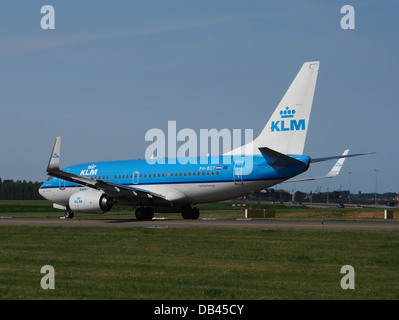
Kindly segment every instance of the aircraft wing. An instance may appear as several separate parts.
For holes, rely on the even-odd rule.
[[[59,169],[60,157],[61,137],[57,137],[52,151],[47,169],[47,174],[51,176],[101,191],[113,198],[126,198],[137,203],[151,200],[153,202],[164,203],[169,201],[163,195],[157,194],[144,189],[137,188],[110,182],[84,177],[71,173],[63,171]]]
[[[337,161],[332,168],[327,174],[323,176],[311,177],[307,178],[291,179],[285,181],[286,183],[293,182],[309,181],[312,180],[327,178],[332,178],[338,175],[343,165],[344,161],[348,156],[349,149],[348,149],[344,151],[344,152]],[[330,157],[328,158],[333,158],[334,160],[334,157]],[[357,154],[360,155],[364,155],[362,154]],[[355,155],[350,155],[353,156],[357,156]],[[325,160],[321,160],[319,161],[323,161]]]

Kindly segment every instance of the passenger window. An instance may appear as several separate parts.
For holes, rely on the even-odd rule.
[[[184,176],[187,176],[187,172],[184,172]]]
[[[166,174],[162,173],[162,177],[165,177],[165,175]]]
[[[171,173],[171,177],[175,176],[173,175],[175,174]]]
[[[219,175],[219,171],[218,172],[217,170],[216,175]]]
[[[203,171],[202,173],[203,177],[205,175],[205,171]]]

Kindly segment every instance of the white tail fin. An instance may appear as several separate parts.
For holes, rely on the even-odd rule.
[[[232,154],[260,154],[259,148],[266,147],[283,154],[289,154],[302,155],[304,148],[314,94],[319,67],[319,61],[305,62],[298,73],[266,125],[260,134],[255,140],[244,146],[235,149],[225,154],[227,155]]]

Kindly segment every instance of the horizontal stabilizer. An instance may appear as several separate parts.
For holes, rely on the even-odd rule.
[[[349,151],[349,149],[346,149],[342,155],[339,158],[332,168],[326,175],[322,176],[294,179],[290,179],[286,181],[284,181],[288,183],[293,182],[298,182],[314,180],[319,179],[328,178],[332,178],[338,175],[340,172],[342,168],[344,162]]]
[[[371,152],[367,153],[355,154],[347,155],[333,156],[329,157],[317,158],[311,158],[310,161],[312,163],[320,162],[325,161],[336,159],[345,158],[353,157],[358,156],[373,154],[377,153],[375,152]]]
[[[259,149],[262,155],[265,159],[268,164],[273,167],[286,167],[291,165],[302,164],[304,163],[300,161],[291,157],[278,152],[274,150],[270,149],[266,147],[259,148]]]

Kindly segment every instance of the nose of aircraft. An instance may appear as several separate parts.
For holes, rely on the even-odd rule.
[[[40,187],[38,191],[38,192],[41,196],[47,200],[50,200],[51,188],[48,188],[52,185],[51,184],[52,177],[49,177]]]
[[[43,183],[40,187],[38,191],[40,195],[44,198],[48,200],[47,196],[46,198],[46,193],[44,187],[45,183]]]

